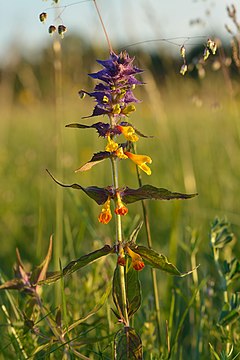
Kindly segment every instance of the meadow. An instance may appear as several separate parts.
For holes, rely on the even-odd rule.
[[[190,72],[183,77],[176,66],[167,65],[163,73],[154,71],[151,56],[147,52],[136,55],[136,64],[145,71],[141,76],[145,84],[137,89],[136,96],[142,101],[130,119],[141,132],[154,138],[140,140],[139,153],[149,154],[152,159],[152,176],[142,175],[142,182],[178,192],[199,194],[193,200],[147,201],[147,206],[154,249],[163,254],[184,273],[200,265],[193,273],[181,278],[157,271],[157,280],[160,303],[161,333],[161,352],[157,332],[150,269],[147,265],[139,275],[142,286],[142,306],[132,321],[142,339],[145,359],[237,359],[240,351],[239,302],[239,261],[234,272],[234,282],[225,289],[218,265],[239,257],[240,215],[239,187],[240,173],[239,161],[240,137],[240,92],[237,69],[233,72],[223,66],[217,71],[213,70],[216,59],[210,60],[206,67],[206,75],[202,79]],[[34,65],[23,60],[13,68],[2,71],[1,91],[0,208],[0,230],[1,242],[0,265],[1,283],[14,277],[12,269],[16,259],[15,250],[17,246],[27,270],[41,263],[46,255],[50,237],[53,234],[53,255],[49,267],[50,271],[59,269],[59,257],[62,268],[72,260],[111,242],[114,236],[114,222],[106,226],[99,223],[97,218],[100,208],[81,192],[73,189],[63,189],[57,186],[47,173],[46,168],[62,183],[71,184],[106,186],[111,184],[111,172],[108,160],[84,173],[75,173],[74,171],[92,157],[93,152],[100,151],[105,144],[92,129],[80,130],[65,128],[66,124],[78,122],[89,124],[92,120],[81,118],[92,113],[93,100],[81,100],[77,93],[83,87],[88,90],[93,88],[93,81],[87,78],[87,74],[99,68],[94,59],[108,57],[107,50],[91,49],[91,61],[87,52],[73,55],[73,50],[66,48],[62,62],[61,92],[56,91],[54,81],[53,56],[50,50],[44,61]],[[76,319],[82,319],[68,337],[76,339],[76,349],[87,359],[112,359],[113,337],[119,326],[111,309],[113,305],[110,294],[107,301],[103,296],[109,289],[116,258],[112,256],[98,260],[66,278],[64,282],[42,287],[42,294],[46,315],[31,314],[33,322],[29,324],[27,310],[22,311],[23,304],[27,302],[27,295],[11,290],[0,293],[0,359],[17,359],[33,358],[38,359],[72,359],[81,357],[56,340],[44,318],[49,318],[59,328],[69,326]],[[211,244],[211,225],[216,217],[229,223],[230,242],[219,247],[219,264]],[[142,218],[141,202],[129,206],[129,214],[123,218],[124,236],[128,236]],[[134,188],[138,186],[134,164],[121,161],[120,182]],[[138,243],[146,246],[146,233],[143,225],[138,237]],[[222,312],[224,304],[229,318],[225,319]],[[131,56],[135,55],[131,48]]]

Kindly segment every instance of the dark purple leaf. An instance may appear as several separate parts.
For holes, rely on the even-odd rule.
[[[53,180],[59,185],[63,187],[77,189],[77,190],[81,190],[87,195],[91,198],[99,205],[100,205],[104,204],[107,200],[110,193],[109,192],[106,188],[100,188],[96,186],[92,186],[85,188],[80,185],[75,183],[70,185],[66,184],[63,184],[54,178],[52,174],[47,170],[46,170]]]
[[[176,192],[172,192],[166,189],[162,188],[157,188],[151,185],[145,185],[137,189],[132,189],[128,187],[124,188],[121,192],[121,197],[123,202],[127,204],[146,199],[161,200],[183,199],[188,199],[196,196],[198,194],[185,194]]]

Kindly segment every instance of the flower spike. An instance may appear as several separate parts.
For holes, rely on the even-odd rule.
[[[152,159],[148,156],[144,155],[139,155],[128,152],[124,152],[125,155],[132,160],[135,164],[139,166],[140,169],[144,171],[147,175],[151,175],[151,169],[145,164],[147,163],[151,164],[152,163]]]
[[[111,199],[109,196],[106,202],[105,202],[100,214],[99,213],[98,219],[100,223],[104,224],[108,224],[112,218],[111,210],[110,207],[110,203]]]

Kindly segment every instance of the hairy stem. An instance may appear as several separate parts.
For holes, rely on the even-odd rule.
[[[125,326],[129,327],[129,321],[127,309],[127,297],[126,293],[125,274],[125,268],[122,266],[119,267],[120,273],[120,285],[122,298],[123,310],[123,314]],[[123,249],[122,245],[123,241],[122,234],[122,228],[121,217],[120,215],[116,215],[116,245],[118,245],[120,255],[123,251]],[[111,158],[113,181],[114,188],[117,189],[118,187],[118,178],[117,163],[117,159],[113,158]]]

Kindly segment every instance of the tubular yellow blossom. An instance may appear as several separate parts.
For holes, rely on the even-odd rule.
[[[113,106],[112,111],[113,114],[118,115],[121,113],[121,108],[119,104],[117,104]]]
[[[151,169],[145,164],[147,163],[151,164],[152,163],[152,159],[148,156],[144,155],[139,155],[128,152],[124,152],[125,155],[132,160],[135,164],[139,166],[140,169],[144,171],[147,175],[151,175]]]
[[[136,134],[134,128],[131,126],[124,126],[118,125],[117,127],[125,137],[126,139],[130,141],[135,142],[139,140],[139,138]]]
[[[127,159],[128,157],[128,156],[124,154],[123,149],[121,146],[120,148],[118,148],[115,152],[116,156],[120,159]]]
[[[118,145],[115,141],[111,139],[110,135],[107,136],[107,142],[108,140],[106,147],[105,146],[105,151],[112,152],[116,151],[118,149]]]
[[[127,115],[135,111],[136,111],[136,107],[132,104],[131,104],[127,106],[122,110],[122,114]]]
[[[116,210],[114,210],[117,215],[121,215],[123,216],[127,214],[128,212],[128,210],[126,206],[122,203],[121,197],[119,193],[120,192],[116,192],[117,201],[117,205],[115,209]]]
[[[138,271],[142,270],[145,266],[144,262],[143,261],[141,256],[133,251],[127,246],[126,245],[126,249],[129,256],[131,257],[132,261],[132,265],[134,269]]]
[[[111,200],[109,196],[107,200],[104,204],[100,214],[99,214],[98,218],[99,222],[103,224],[107,224],[112,218],[112,216],[110,206],[110,202]]]

